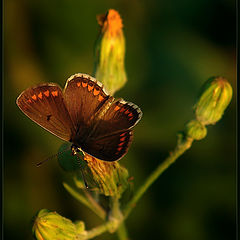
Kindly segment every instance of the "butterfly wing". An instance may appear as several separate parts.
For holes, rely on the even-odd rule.
[[[64,91],[64,98],[72,120],[77,130],[74,136],[73,143],[89,154],[99,159],[107,161],[114,161],[119,159],[125,155],[131,142],[132,137],[132,133],[131,129],[135,126],[142,116],[142,112],[135,104],[127,102],[121,99],[117,100],[107,94],[100,83],[95,79],[85,74],[76,74],[68,79]],[[123,133],[127,134],[123,140]]]
[[[91,155],[99,159],[107,161],[114,161],[118,160],[124,156],[127,152],[130,145],[132,141],[133,131],[131,130],[137,123],[141,119],[142,113],[140,109],[134,104],[121,99],[113,102],[108,109],[105,114],[101,115],[101,119],[94,120],[96,121],[94,130],[87,140],[82,146],[83,151],[85,151]]]
[[[79,137],[83,143],[87,137],[93,126],[93,120],[95,116],[103,106],[110,98],[114,98],[108,95],[103,88],[101,83],[97,81],[97,80],[86,74],[80,74],[80,73],[72,76],[68,79],[66,85],[64,89],[64,98],[70,115],[74,125],[76,129],[75,135]]]
[[[96,138],[107,135],[110,133],[114,134],[113,133],[129,129],[132,129],[138,122],[141,118],[142,117],[142,113],[139,107],[131,102],[127,102],[122,99],[119,99],[114,101],[107,110],[101,117],[101,118],[96,120],[96,126],[90,137],[92,138]]]
[[[73,132],[75,131],[69,114],[65,104],[61,88],[55,84],[46,84],[31,88],[30,88],[21,93],[16,102],[18,106],[23,112],[26,115],[35,122],[42,127],[58,137],[64,140],[69,141]]]
[[[132,141],[133,133],[131,130],[124,130],[124,131],[112,134],[107,136],[96,138],[92,138],[87,141],[89,142],[84,143],[81,147],[83,151],[101,160],[108,161],[114,161],[118,160],[124,156],[127,152],[130,145]]]

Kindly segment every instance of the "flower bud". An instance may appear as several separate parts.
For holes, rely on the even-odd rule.
[[[124,64],[125,52],[125,40],[122,28],[123,27],[122,20],[118,12],[110,8],[106,15],[99,15],[97,18],[98,22],[101,27],[101,31],[100,35],[96,44],[95,55],[95,76],[98,81],[102,82],[107,91],[112,95],[124,85],[127,80]]]
[[[128,171],[117,162],[108,162],[99,160],[87,154],[85,154],[84,160],[87,162],[89,173],[85,175],[87,179],[88,183],[90,183],[94,181],[95,188],[102,194],[106,196],[116,196],[118,199],[127,188],[129,183],[128,182]],[[92,181],[89,178],[91,175]],[[93,185],[88,184],[92,187]]]
[[[185,135],[186,133],[187,137],[189,137],[195,140],[200,140],[204,138],[207,134],[207,130],[205,126],[200,122],[196,120],[192,120],[186,124],[185,129]]]
[[[33,233],[33,234],[37,240],[71,240],[76,239],[80,240],[82,235],[82,240],[85,233],[84,227],[84,223],[83,222],[75,224],[70,220],[64,217],[63,217],[55,212],[51,212],[45,209],[41,209],[38,213],[35,219],[35,221],[32,229]]]
[[[221,77],[213,77],[209,79],[208,79],[206,83],[204,85],[197,103],[196,102],[195,109],[195,113],[197,120],[201,122],[204,125],[214,124],[221,119],[222,116],[225,110],[229,104],[231,100],[232,96],[232,88],[228,81],[225,78]]]

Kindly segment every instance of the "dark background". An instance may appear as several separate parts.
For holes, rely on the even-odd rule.
[[[212,76],[219,75],[225,76],[233,86],[233,98],[221,121],[214,126],[208,126],[208,136],[201,141],[193,143],[193,147],[162,175],[141,200],[126,222],[131,239],[192,240],[215,240],[235,239],[236,200],[236,70],[235,1],[231,0],[175,0],[121,1],[99,0],[85,1],[43,0],[39,1],[23,0],[4,0],[4,151],[4,239],[31,239],[31,218],[40,208],[47,208],[73,220],[81,219],[85,221],[88,229],[101,223],[96,216],[74,199],[63,189],[62,182],[66,174],[60,168],[55,159],[38,168],[34,164],[56,153],[62,141],[42,129],[22,114],[15,103],[17,96],[26,88],[42,82],[55,82],[63,86],[70,75],[79,72],[91,74],[93,69],[93,48],[99,29],[96,19],[97,14],[104,13],[110,8],[116,9],[122,15],[126,40],[126,67],[128,82],[116,95],[133,102],[140,106],[144,114],[142,119],[135,129],[135,137],[129,153],[119,162],[128,168],[130,175],[134,176],[135,187],[138,187],[151,172],[168,154],[176,145],[176,134],[193,115],[192,109],[199,89],[205,80]],[[115,235],[106,234],[95,239],[116,239]]]

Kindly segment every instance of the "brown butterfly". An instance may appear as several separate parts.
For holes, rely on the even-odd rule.
[[[108,95],[104,89],[101,83],[94,78],[86,74],[78,74],[71,76],[67,81],[63,91],[56,83],[48,83],[29,88],[21,93],[16,102],[19,107],[23,112],[27,116],[42,127],[63,140],[68,141],[72,143],[72,153],[76,155],[76,152],[82,151],[87,153],[98,159],[106,161],[116,161],[123,157],[127,152],[130,144],[132,140],[133,128],[141,118],[142,113],[139,107],[132,103],[120,99],[116,99],[112,96]]]

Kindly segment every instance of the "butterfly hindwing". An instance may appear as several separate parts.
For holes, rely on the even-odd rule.
[[[69,114],[64,101],[62,91],[58,85],[54,84],[44,84],[36,87],[25,90],[17,99],[17,104],[22,111],[26,115],[35,122],[39,125],[53,134],[64,140],[69,141],[73,132],[75,131]]]
[[[102,137],[89,139],[89,141],[82,145],[82,150],[86,152],[96,158],[106,161],[114,161],[118,160],[124,156],[127,153],[130,143],[131,145],[133,134],[132,130],[125,130],[114,134]]]
[[[103,116],[101,116],[101,119],[97,120],[97,126],[93,132],[92,131],[91,138],[97,137],[96,138],[107,135],[112,134],[116,132],[133,128],[141,118],[142,114],[142,113],[139,107],[133,103],[127,102],[121,99],[114,101]]]

